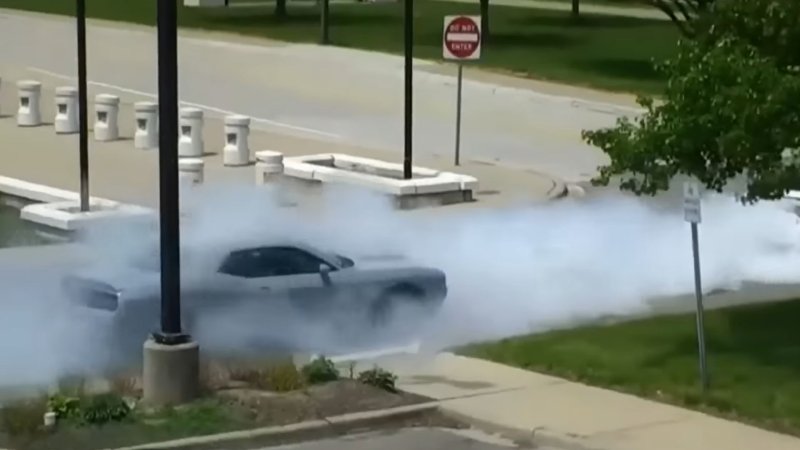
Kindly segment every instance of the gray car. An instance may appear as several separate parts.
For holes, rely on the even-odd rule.
[[[419,320],[432,317],[440,308],[447,294],[446,277],[440,269],[404,265],[402,259],[366,257],[360,261],[295,242],[282,242],[263,245],[235,246],[221,249],[182,251],[182,315],[184,329],[193,335],[200,317],[213,317],[235,309],[247,308],[249,318],[257,317],[257,327],[283,327],[287,330],[310,324],[338,324],[344,338],[352,330],[348,339],[374,340],[384,329],[413,328]],[[92,267],[66,276],[62,281],[62,287],[72,302],[80,308],[104,314],[112,320],[115,339],[140,346],[148,334],[158,329],[160,305],[160,264],[157,252],[152,251],[122,267],[110,265]],[[414,311],[415,318],[397,326],[392,324],[405,311]]]

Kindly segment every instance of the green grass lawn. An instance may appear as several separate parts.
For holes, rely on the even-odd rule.
[[[706,338],[712,388],[706,396],[702,395],[699,385],[697,346],[694,315],[666,316],[613,325],[564,330],[488,343],[462,349],[463,353],[502,363],[694,408],[745,421],[800,436],[800,299],[791,301],[710,311],[706,316]]]
[[[662,59],[673,53],[678,33],[671,23],[618,17],[586,15],[576,23],[564,12],[492,6],[492,35],[480,65],[533,77],[612,90],[643,92],[656,92],[664,82],[654,71],[650,61]],[[296,42],[317,42],[320,32],[318,12],[315,7],[298,6],[289,8],[290,18],[285,21],[276,20],[270,7],[211,9],[182,8],[179,22],[185,27],[224,31]],[[402,2],[383,4],[336,4],[331,7],[331,36],[335,45],[398,53],[402,52]],[[417,2],[415,17],[415,56],[432,59],[441,59],[441,38],[443,16],[450,14],[478,14],[478,5],[421,0]],[[154,25],[156,0],[87,0],[87,11],[91,17]],[[0,7],[64,14],[73,14],[75,0],[0,0]]]

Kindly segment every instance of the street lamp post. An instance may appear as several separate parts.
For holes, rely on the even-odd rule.
[[[189,402],[197,397],[199,380],[199,347],[188,334],[183,332],[181,324],[180,284],[180,230],[178,165],[178,105],[177,4],[176,0],[156,0],[158,4],[158,78],[160,138],[159,142],[160,214],[161,302],[161,329],[144,343],[143,385],[144,401],[150,404],[165,405]]]
[[[85,0],[76,0],[77,41],[78,65],[79,125],[79,160],[80,182],[80,210],[83,212],[89,212],[89,184],[88,161],[88,102],[87,98],[88,94],[87,68],[86,53],[86,21]]]
[[[404,179],[410,179],[412,175],[413,130],[413,104],[412,100],[413,92],[413,25],[414,13],[413,0],[404,0],[404,36],[405,58],[405,88],[404,147]]]
[[[180,283],[180,247],[179,214],[178,157],[178,101],[177,8],[176,0],[158,0],[158,53],[159,137],[160,221],[161,278],[161,330],[155,337],[157,342],[169,345],[186,342],[188,338],[181,329]]]

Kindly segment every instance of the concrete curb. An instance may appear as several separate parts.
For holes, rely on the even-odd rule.
[[[107,450],[151,450],[216,448],[220,446],[238,441],[249,441],[257,439],[288,440],[301,440],[318,438],[333,434],[340,434],[346,431],[403,419],[434,412],[439,411],[439,402],[430,402],[421,404],[397,407],[381,410],[353,413],[283,426],[277,426],[230,432],[211,435],[186,438]]]
[[[475,418],[469,415],[449,409],[445,403],[438,409],[443,415],[472,426],[478,429],[504,437],[522,446],[534,448],[543,447],[554,447],[565,450],[610,450],[603,448],[591,446],[579,437],[557,432],[540,427],[532,427],[529,431],[499,424],[489,421]]]

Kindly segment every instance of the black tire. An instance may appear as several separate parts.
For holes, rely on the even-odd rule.
[[[384,292],[377,300],[373,302],[369,310],[369,324],[374,329],[380,329],[391,325],[399,306],[404,303],[408,305],[421,306],[424,302],[425,294],[422,289],[412,285],[400,285],[392,288]]]

